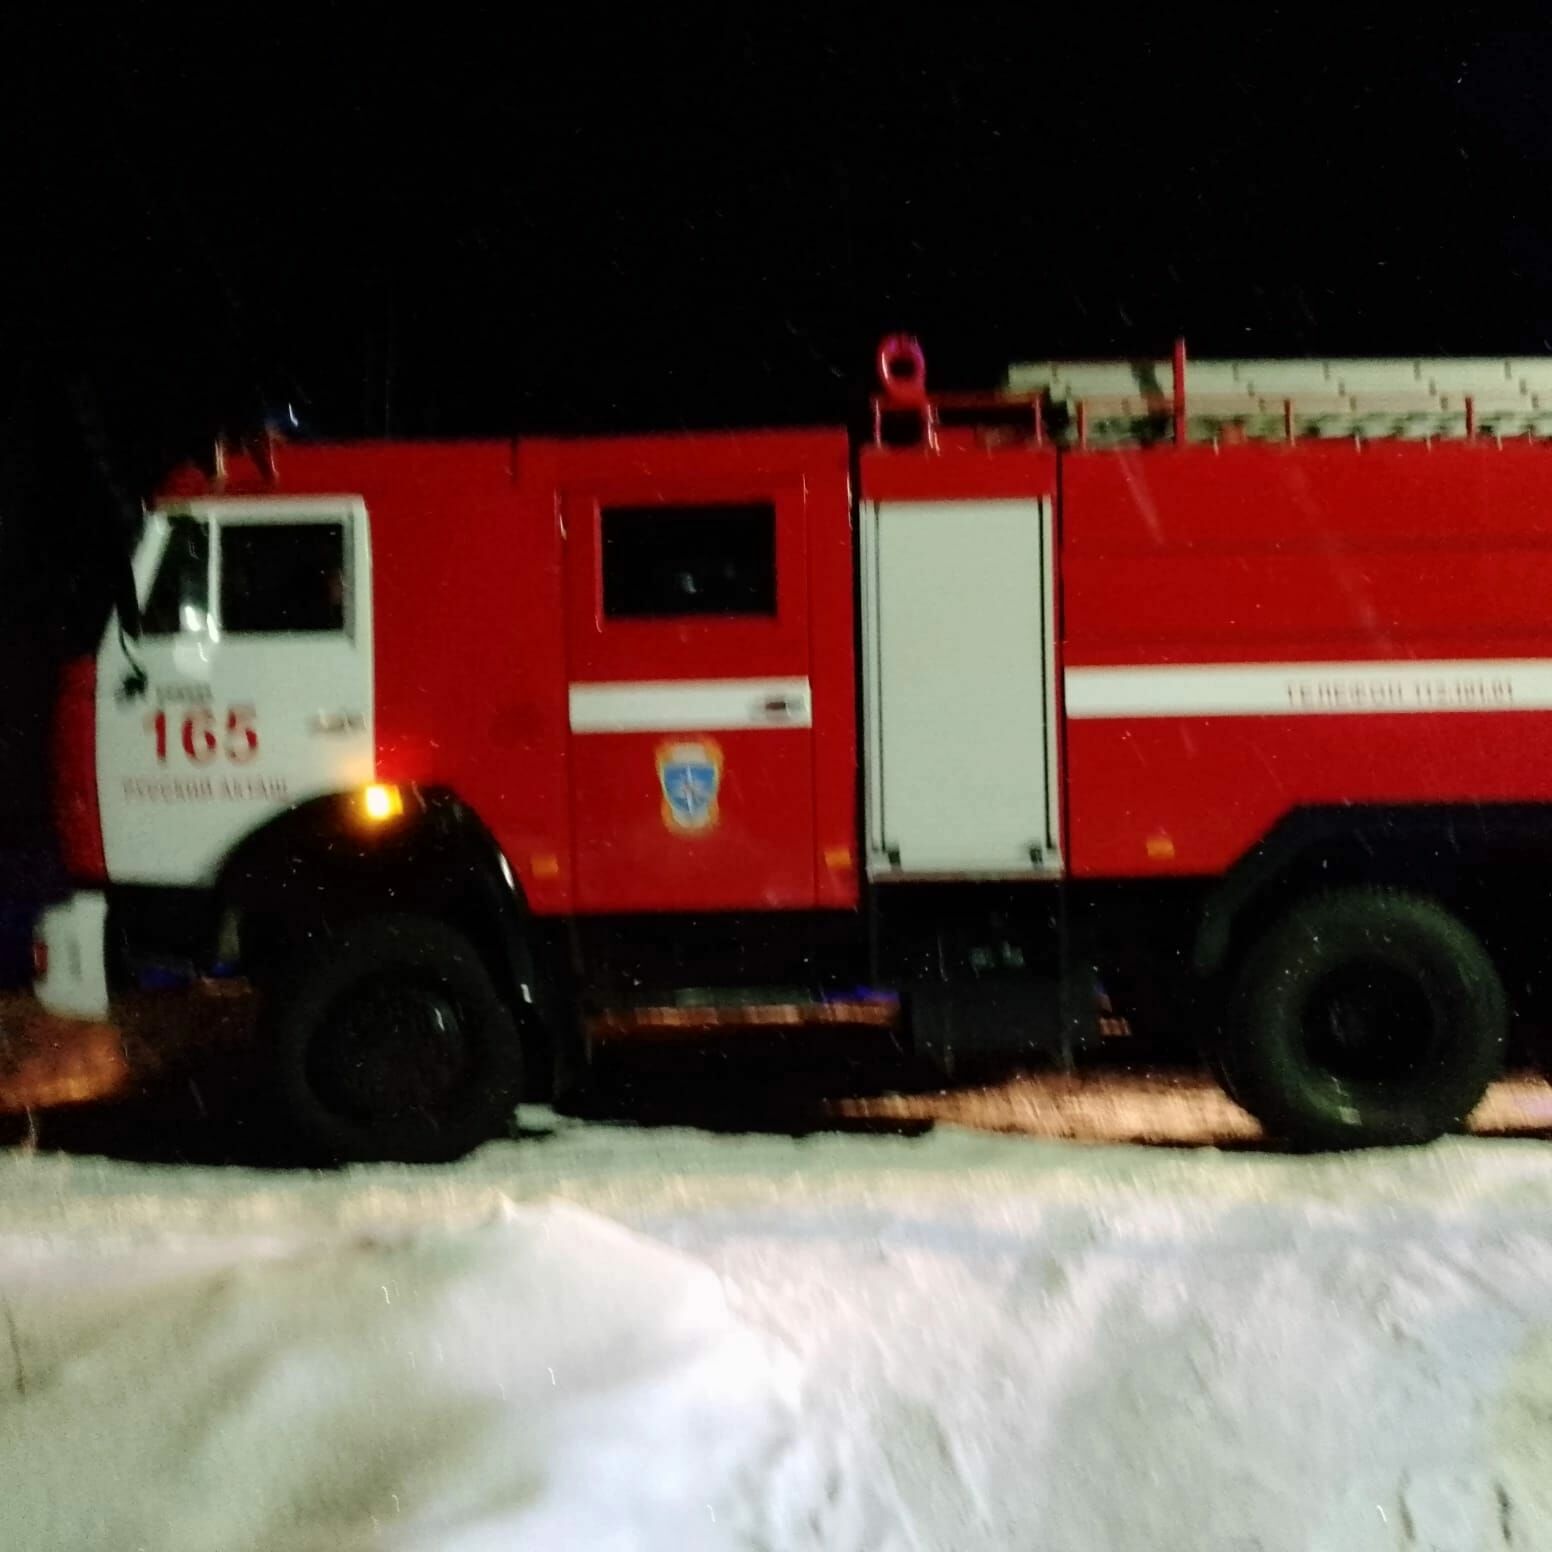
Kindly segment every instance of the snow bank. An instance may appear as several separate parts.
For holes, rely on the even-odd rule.
[[[1552,1147],[1454,1140],[1426,1149],[1322,1159],[1064,1146],[943,1131],[915,1141],[833,1136],[799,1142],[576,1126],[540,1143],[499,1145],[450,1170],[365,1169],[330,1178],[165,1170],[41,1157],[0,1162],[0,1286],[16,1321],[28,1392],[0,1400],[5,1541],[30,1547],[750,1547],[782,1552],[877,1552],[1041,1547],[1046,1552],[1364,1552],[1552,1546]],[[6,1334],[0,1328],[0,1397],[6,1392]]]
[[[4,1545],[41,1549],[429,1548],[720,1548],[738,1545],[740,1507],[790,1428],[793,1376],[781,1353],[729,1315],[719,1280],[704,1266],[590,1215],[566,1208],[514,1209],[480,1226],[334,1237],[86,1242],[11,1239],[3,1244],[6,1331],[0,1330],[0,1504]]]

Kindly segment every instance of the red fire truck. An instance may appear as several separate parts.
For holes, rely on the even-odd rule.
[[[518,1096],[577,1081],[592,1043],[684,1028],[731,1031],[780,1022],[889,1024],[946,1071],[984,1055],[1079,1054],[1095,1036],[1096,989],[1198,1033],[1227,1088],[1277,1136],[1316,1146],[1426,1140],[1460,1123],[1502,1062],[1509,1010],[1535,996],[1552,819],[1552,360],[1198,361],[1049,363],[1018,367],[995,395],[932,397],[913,341],[885,342],[871,439],[829,430],[431,444],[259,445],[168,481],[133,558],[136,598],[110,624],[96,659],[67,666],[57,704],[58,836],[79,889],[41,922],[39,996],[53,1010],[100,1017],[117,987],[156,972],[248,976],[260,990],[276,1083],[299,1134],[335,1156],[451,1157],[503,1127]]]

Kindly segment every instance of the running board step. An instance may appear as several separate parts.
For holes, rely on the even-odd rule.
[[[599,1042],[621,1039],[644,1040],[692,1039],[713,1034],[831,1026],[892,1029],[900,1023],[900,1002],[894,996],[873,996],[857,998],[768,1002],[737,1002],[614,1008],[588,1017],[587,1038]]]

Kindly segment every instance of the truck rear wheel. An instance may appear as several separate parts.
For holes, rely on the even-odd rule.
[[[337,1162],[378,1159],[426,1162],[451,1160],[509,1129],[521,1091],[523,1068],[519,1030],[475,950],[458,932],[436,920],[396,914],[351,923],[291,964],[268,997],[265,1015],[280,1108],[307,1156]]]
[[[1424,897],[1378,888],[1349,888],[1313,897],[1292,908],[1252,949],[1230,994],[1216,1060],[1225,1088],[1277,1138],[1301,1146],[1326,1148],[1421,1143],[1459,1127],[1501,1069],[1507,1033],[1506,999],[1498,974],[1478,938],[1443,906]]]

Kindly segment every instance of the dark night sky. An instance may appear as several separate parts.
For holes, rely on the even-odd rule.
[[[1197,354],[1529,353],[1552,349],[1551,26],[1522,34],[1406,33],[1300,7],[1218,11],[1209,30],[1112,21],[1083,33],[1039,24],[1040,7],[942,8],[920,29],[901,11],[721,14],[662,8],[627,20],[581,6],[540,25],[522,13],[440,32],[317,6],[297,21],[247,8],[240,23],[157,28],[126,7],[95,27],[46,23],[7,47],[9,281],[0,318],[0,695],[0,849],[37,833],[37,735],[52,661],[98,623],[111,509],[75,407],[96,418],[114,477],[135,497],[175,458],[289,400],[318,434],[442,435],[837,420],[856,412],[873,341],[888,327],[920,332],[937,382],[992,386],[1007,361],[1036,354],[1160,354],[1183,331]]]

